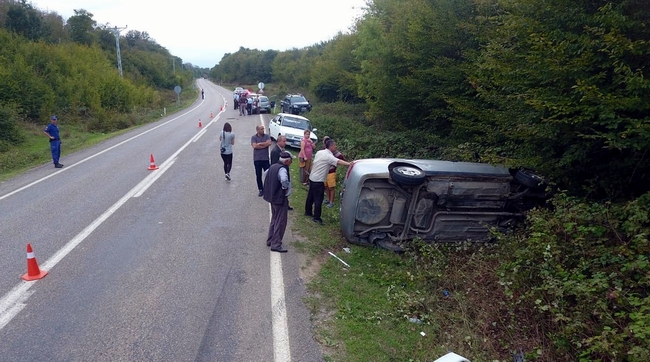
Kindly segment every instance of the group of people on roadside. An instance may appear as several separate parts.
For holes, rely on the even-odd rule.
[[[305,186],[310,185],[310,177],[312,170],[313,163],[312,158],[316,145],[310,137],[311,133],[310,130],[304,130],[299,156],[300,178],[300,182]],[[330,167],[324,182],[325,194],[325,199],[320,201],[325,203],[327,207],[333,207],[334,205],[336,178],[336,165]],[[331,152],[338,159],[345,161],[343,154],[336,149]],[[328,149],[327,145],[327,141],[332,139],[326,135],[323,139],[323,143],[324,149]]]
[[[253,150],[253,159],[258,195],[271,204],[271,220],[267,237],[267,245],[273,251],[283,253],[288,251],[281,246],[287,222],[287,212],[294,209],[289,205],[288,198],[292,193],[289,168],[295,157],[286,150],[286,136],[279,135],[274,146],[269,152],[272,142],[263,125],[257,125],[255,134],[251,136],[251,146]],[[304,215],[311,217],[318,224],[323,225],[322,214],[322,204],[331,208],[334,204],[336,181],[336,167],[340,165],[345,166],[350,165],[338,150],[336,142],[327,136],[323,140],[323,149],[316,152],[316,145],[310,137],[311,131],[305,130],[299,154],[300,180],[303,185],[308,186],[308,192],[305,206]],[[224,164],[225,179],[230,182],[231,178],[230,172],[232,167],[232,146],[236,140],[230,124],[226,122],[219,137],[222,157]]]
[[[254,97],[250,95],[245,92],[237,92],[233,93],[234,109],[239,110],[239,116],[251,115],[254,107],[257,108],[259,103],[259,97]]]
[[[287,223],[287,210],[294,210],[289,204],[288,198],[292,193],[289,168],[295,157],[286,150],[286,136],[279,135],[273,148],[268,152],[272,142],[263,125],[257,125],[255,134],[251,138],[251,145],[253,149],[253,161],[258,192],[258,196],[270,203],[272,215],[267,238],[267,245],[273,251],[283,253],[288,251],[281,246]],[[324,137],[323,142],[324,148],[316,152],[316,146],[309,131],[305,129],[299,154],[300,180],[303,185],[308,187],[304,215],[312,217],[314,222],[322,225],[322,203],[331,208],[334,202],[336,181],[336,166],[350,166],[338,150],[336,142],[328,137]],[[235,142],[235,134],[230,123],[226,122],[219,135],[220,153],[223,163],[225,181],[230,181],[233,162],[233,146]],[[50,123],[43,132],[49,137],[53,163],[56,168],[64,167],[59,162],[61,144],[56,116],[52,116]],[[262,179],[266,170],[264,181]]]

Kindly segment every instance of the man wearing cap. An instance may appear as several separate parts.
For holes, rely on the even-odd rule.
[[[317,152],[312,165],[312,169],[309,175],[309,188],[305,206],[305,215],[312,217],[314,222],[323,225],[323,221],[321,217],[322,209],[322,203],[324,199],[325,183],[330,167],[334,167],[338,165],[349,166],[349,162],[339,159],[333,154],[337,149],[336,141],[329,139],[325,143],[326,148]]]
[[[271,165],[277,163],[278,163],[280,156],[281,153],[285,151],[286,145],[286,137],[283,135],[279,135],[277,138],[276,144],[272,149],[270,153],[270,163]],[[289,205],[287,206],[288,210],[293,210],[293,208]]]
[[[266,175],[264,184],[263,199],[270,203],[272,213],[267,240],[267,244],[272,251],[284,253],[288,250],[282,247],[282,241],[285,231],[287,223],[288,201],[288,196],[290,196],[292,190],[289,175],[289,167],[292,162],[292,155],[288,152],[284,151],[280,153],[280,157],[278,162],[270,166]]]
[[[45,128],[44,133],[49,137],[50,141],[50,145],[52,157],[55,168],[61,168],[64,166],[59,163],[60,153],[60,147],[61,143],[60,139],[59,130],[57,124],[58,120],[56,116],[51,116],[51,123]]]

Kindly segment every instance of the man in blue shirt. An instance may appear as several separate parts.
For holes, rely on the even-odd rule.
[[[52,157],[55,168],[61,168],[65,165],[59,164],[60,152],[60,148],[61,144],[58,126],[57,125],[58,120],[56,116],[51,116],[51,123],[45,128],[44,133],[49,137],[50,141],[50,145]]]

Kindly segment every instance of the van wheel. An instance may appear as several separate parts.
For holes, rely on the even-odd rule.
[[[412,186],[416,186],[420,185],[425,181],[426,177],[425,173],[417,167],[409,165],[396,165],[390,169],[390,177],[396,182],[403,185]]]

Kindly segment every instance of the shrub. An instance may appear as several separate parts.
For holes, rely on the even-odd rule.
[[[505,260],[500,269],[501,282],[516,306],[535,310],[538,324],[552,340],[554,347],[569,360],[592,361],[646,361],[650,359],[650,294],[650,263],[647,258],[650,253],[650,192],[635,200],[620,205],[591,203],[561,193],[553,198],[554,210],[542,209],[532,211],[527,217],[528,229],[516,235],[501,237],[502,241],[512,252],[503,254]]]
[[[5,150],[9,145],[16,145],[22,142],[24,138],[18,127],[18,114],[12,107],[4,106],[0,106],[0,152]]]

